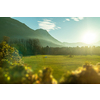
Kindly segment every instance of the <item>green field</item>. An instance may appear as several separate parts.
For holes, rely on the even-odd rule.
[[[69,70],[69,71],[74,70],[79,67],[80,67],[87,61],[88,61],[95,65],[96,63],[100,62],[100,56],[92,55],[94,56],[89,55],[85,56],[82,56],[78,55],[80,56],[75,56],[72,58],[68,57],[70,56],[60,55],[38,55],[36,56],[27,56],[22,58],[24,62],[28,64],[34,71],[36,73],[41,69],[43,69],[45,67],[51,67],[53,70],[53,75],[55,79],[59,80],[65,72]],[[47,58],[44,57],[47,56]]]

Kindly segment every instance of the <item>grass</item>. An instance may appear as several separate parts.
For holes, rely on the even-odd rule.
[[[74,70],[79,67],[80,67],[87,61],[88,61],[95,65],[96,63],[100,62],[100,56],[95,55],[91,56],[91,55],[84,56],[78,55],[80,56],[75,56],[72,58],[68,57],[70,56],[60,55],[39,55],[35,56],[27,56],[22,58],[25,63],[26,63],[30,66],[31,66],[35,73],[37,73],[37,72],[45,67],[49,67],[53,69],[53,75],[55,79],[59,80],[66,71],[70,71]],[[47,56],[47,58],[44,57]]]

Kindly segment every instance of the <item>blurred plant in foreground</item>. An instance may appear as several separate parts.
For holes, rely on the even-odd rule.
[[[95,65],[95,66],[88,62],[87,62],[82,66],[84,67],[80,67],[74,71],[70,72],[70,74],[67,73],[65,74],[64,75],[61,79],[59,83],[64,84],[100,84],[100,76],[99,71],[100,73],[99,66],[100,68],[99,64]]]
[[[33,72],[32,68],[28,66],[25,64],[24,63],[19,55],[18,50],[10,46],[4,41],[1,43],[0,44],[0,83],[3,84],[3,83],[6,84],[6,83],[13,84],[51,84],[53,83],[54,84],[58,82],[53,78],[51,71],[52,72],[50,68],[46,68],[42,71],[41,69],[38,74],[38,75]]]
[[[53,78],[52,73],[52,69],[48,68],[44,68],[42,72],[42,70],[40,70],[38,75],[39,77],[39,82],[42,84],[57,84],[57,83],[56,79]]]

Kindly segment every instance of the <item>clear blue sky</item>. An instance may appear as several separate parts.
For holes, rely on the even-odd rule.
[[[89,31],[94,34],[95,34],[96,37],[94,42],[100,41],[100,17],[12,17],[17,20],[18,20],[23,23],[24,23],[29,27],[35,30],[41,28],[42,28],[48,31],[53,37],[62,42],[67,42],[71,43],[76,42],[82,42],[82,40],[85,34]],[[91,38],[91,34],[90,37],[88,38]]]

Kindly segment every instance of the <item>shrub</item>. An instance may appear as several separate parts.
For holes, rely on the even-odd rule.
[[[39,74],[39,80],[41,84],[57,84],[57,81],[53,78],[52,73],[52,69],[50,68],[44,68],[42,72],[40,69]]]
[[[1,43],[0,44],[0,82],[1,84],[5,83],[16,84],[40,84],[38,83],[46,84],[57,83],[57,81],[52,77],[52,73],[50,72],[52,72],[50,68],[46,68],[42,71],[39,71],[38,75],[34,73],[32,69],[25,64],[24,63],[19,55],[18,50],[10,46],[4,41]]]
[[[10,46],[4,41],[1,43],[0,44],[0,77],[1,75],[0,79],[0,83],[24,83],[23,79],[27,80],[26,78],[26,74],[30,73],[24,68],[26,67],[21,58],[19,55],[18,50]],[[28,82],[26,81],[25,81],[26,83]]]
[[[74,71],[70,72],[70,74],[66,74],[63,76],[63,80],[62,80],[58,83],[65,84],[100,84],[100,76],[98,72],[99,72],[99,69],[97,65],[95,66],[94,66],[91,64],[86,62],[84,66],[83,64],[83,67],[81,67]]]

